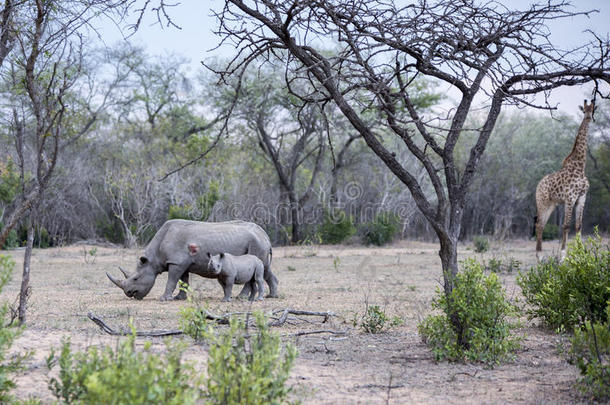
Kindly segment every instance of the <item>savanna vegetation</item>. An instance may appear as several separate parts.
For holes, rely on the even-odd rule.
[[[26,320],[33,249],[65,246],[84,240],[133,248],[147,243],[166,220],[179,218],[203,221],[242,219],[262,225],[275,245],[360,244],[381,246],[404,239],[439,243],[441,288],[431,304],[435,312],[418,325],[419,333],[439,360],[480,362],[490,367],[512,358],[520,343],[512,331],[519,327],[519,306],[509,300],[493,268],[519,268],[519,262],[458,263],[458,242],[473,240],[477,254],[491,250],[490,241],[531,237],[535,221],[534,189],[542,176],[560,168],[563,157],[569,155],[582,114],[547,113],[548,92],[562,86],[591,85],[597,108],[589,136],[587,176],[591,184],[584,213],[584,233],[610,231],[610,104],[607,100],[609,42],[593,32],[583,47],[568,52],[546,41],[549,22],[584,15],[558,0],[517,12],[498,4],[466,0],[455,6],[446,1],[416,2],[398,10],[394,2],[327,2],[227,1],[218,15],[218,40],[235,42],[239,56],[206,60],[200,72],[190,73],[180,55],[151,55],[146,48],[125,42],[104,47],[86,39],[98,35],[91,22],[103,16],[137,31],[143,15],[151,14],[172,27],[171,7],[163,1],[5,1],[1,14],[0,60],[0,249],[25,248],[18,305],[2,309],[8,347]],[[290,346],[282,352],[279,338],[268,331],[262,315],[257,318],[257,347],[248,335],[248,321],[231,320],[228,331],[218,333],[191,308],[184,331],[195,338],[204,337],[209,346],[208,380],[191,383],[191,365],[181,363],[182,348],[171,346],[166,357],[135,349],[135,336],[117,347],[74,353],[68,343],[48,359],[49,367],[59,365],[61,375],[50,383],[56,397],[65,402],[113,402],[108,393],[123,392],[128,403],[143,398],[122,388],[164,379],[173,381],[146,400],[165,402],[179,386],[187,404],[202,395],[221,404],[248,397],[248,403],[283,401],[290,392],[284,385],[297,353]],[[518,276],[530,316],[573,336],[570,357],[583,373],[583,391],[594,398],[608,397],[608,249],[599,236],[585,243],[577,239],[564,263],[545,262]],[[367,300],[365,313],[354,318],[353,326],[373,335],[402,324]],[[110,366],[117,361],[146,372],[131,383]],[[559,213],[547,224],[545,239],[557,238],[561,226]],[[270,381],[264,375],[281,356],[281,365]],[[14,372],[24,359],[18,358],[2,367]],[[309,36],[329,38],[328,43],[309,42]],[[230,362],[229,369],[213,361],[218,357]],[[0,393],[9,398],[10,379]],[[457,101],[447,94],[447,85],[457,93]],[[237,392],[227,386],[237,378]],[[3,268],[14,267],[1,256]],[[241,390],[254,385],[262,391]]]

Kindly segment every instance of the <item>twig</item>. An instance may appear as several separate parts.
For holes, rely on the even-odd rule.
[[[132,334],[132,332],[123,330],[121,331],[117,331],[111,328],[103,321],[100,318],[89,312],[87,316],[91,320],[99,326],[102,330],[108,334],[116,336],[127,336]],[[184,333],[179,330],[160,330],[156,331],[142,332],[135,331],[136,336],[145,337],[158,337],[165,336],[180,335]]]
[[[349,332],[345,331],[324,330],[317,330],[313,331],[304,331],[291,334],[285,336],[296,336],[294,337],[301,336],[315,334],[327,333],[335,335],[345,335]]]

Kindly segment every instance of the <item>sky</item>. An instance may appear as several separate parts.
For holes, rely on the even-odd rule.
[[[212,14],[211,7],[218,8],[223,6],[223,1],[182,0],[180,4],[170,9],[173,22],[181,28],[163,27],[156,23],[156,17],[149,12],[139,30],[128,38],[133,43],[144,46],[151,55],[175,54],[185,57],[189,60],[188,67],[192,74],[202,69],[201,61],[213,57],[230,57],[234,51],[229,45],[216,50],[220,40],[213,32],[217,25],[215,18]],[[610,36],[610,0],[572,0],[573,9],[580,11],[596,9],[600,11],[587,17],[580,16],[551,26],[552,39],[555,44],[565,48],[578,45],[588,38],[584,30],[591,29],[603,38]],[[592,86],[563,87],[554,91],[551,100],[551,104],[557,104],[559,110],[575,116],[580,116],[578,106],[582,105],[583,99],[590,97]],[[125,35],[131,34],[127,29],[122,32],[113,25],[101,24],[99,32],[104,43],[110,46],[122,41]],[[502,0],[512,8],[524,9],[533,3],[546,3],[546,0]]]

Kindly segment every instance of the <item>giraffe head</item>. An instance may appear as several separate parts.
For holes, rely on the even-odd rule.
[[[585,98],[583,107],[581,108],[585,115],[585,118],[587,118],[591,119],[593,117],[594,109],[595,111],[594,101],[591,101],[590,105],[586,99]]]

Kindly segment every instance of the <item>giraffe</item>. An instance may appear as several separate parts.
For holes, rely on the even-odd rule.
[[[564,219],[561,248],[561,261],[565,256],[566,242],[572,217],[572,212],[576,204],[576,216],[575,227],[578,234],[581,230],[585,199],[589,187],[589,183],[585,175],[588,127],[593,115],[594,107],[593,100],[589,105],[585,99],[583,109],[584,117],[579,129],[571,152],[563,161],[562,167],[559,171],[545,175],[538,184],[536,190],[537,219],[536,226],[536,256],[539,261],[542,248],[542,232],[547,221],[557,205],[564,203]]]

